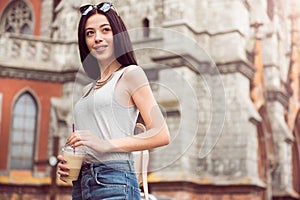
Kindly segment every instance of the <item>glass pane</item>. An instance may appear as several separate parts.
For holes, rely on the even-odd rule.
[[[31,155],[32,153],[32,146],[24,146],[23,151],[23,157],[29,158],[33,156]]]
[[[22,34],[32,34],[32,32],[30,28],[26,23],[22,28],[21,31]]]
[[[32,161],[27,159],[28,160],[23,160],[23,164],[22,162],[23,165],[23,168],[27,169],[31,169],[32,165]]]
[[[19,134],[21,133],[16,131],[14,135],[13,133],[12,140],[12,142],[15,143],[21,143],[23,140],[22,134]]]
[[[20,169],[21,164],[20,160],[16,159],[12,159],[11,162],[11,168],[14,169]]]
[[[7,32],[11,33],[15,33],[15,31],[12,27],[8,27],[7,30]]]
[[[35,126],[35,118],[29,118],[25,120],[27,121],[26,122],[24,126],[24,127],[26,130],[26,132],[31,132],[31,134],[34,130]]]
[[[14,144],[17,144],[13,146],[11,152],[11,156],[15,158],[20,157],[21,153],[22,155],[22,150],[21,146],[17,143]]]
[[[23,127],[24,121],[24,119],[20,117],[15,117],[13,120],[13,129],[15,130],[19,130]]]
[[[35,107],[33,104],[29,104],[26,109],[26,115],[29,117],[35,117],[36,112]]]
[[[28,144],[33,144],[34,140],[34,137],[32,137],[25,135],[24,138],[25,143]]]
[[[24,105],[20,103],[22,103],[21,100],[19,105],[18,103],[15,107],[14,114],[16,115],[14,116],[23,117],[24,113],[25,113],[24,108],[24,107],[20,105]]]

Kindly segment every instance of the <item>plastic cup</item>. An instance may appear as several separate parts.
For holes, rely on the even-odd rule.
[[[78,179],[78,176],[82,165],[83,159],[85,155],[85,151],[81,148],[78,147],[74,150],[71,146],[67,146],[62,148],[63,155],[66,160],[66,165],[68,165],[70,169],[68,173],[69,173],[69,175],[64,177],[67,181],[74,181]]]

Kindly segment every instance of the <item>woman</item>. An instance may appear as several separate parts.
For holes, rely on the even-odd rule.
[[[73,181],[72,199],[140,199],[139,188],[136,175],[133,169],[132,151],[150,149],[168,144],[170,140],[168,128],[153,95],[146,76],[142,68],[137,65],[128,33],[122,20],[111,4],[107,2],[96,5],[84,5],[80,9],[82,15],[79,23],[78,32],[79,47],[82,64],[88,76],[97,81],[85,87],[82,98],[74,106],[75,126],[78,131],[73,132],[66,143],[76,148],[82,145],[87,151],[78,181]],[[61,180],[66,181],[64,177],[68,176],[68,167],[63,156],[59,155],[58,173]],[[142,118],[146,127],[146,131],[137,135],[133,134],[139,114]]]

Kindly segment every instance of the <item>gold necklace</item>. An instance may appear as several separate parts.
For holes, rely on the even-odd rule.
[[[95,85],[94,88],[94,89],[98,89],[105,85],[112,77],[113,76],[113,72],[108,78],[103,81],[97,80]]]
[[[95,85],[94,88],[95,90],[100,88],[106,84],[113,76],[115,72],[119,70],[121,67],[121,66],[118,68],[110,74],[108,78],[103,81],[100,81],[100,79],[97,80]]]

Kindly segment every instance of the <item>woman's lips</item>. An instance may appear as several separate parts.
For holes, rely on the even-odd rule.
[[[105,51],[108,46],[106,45],[100,45],[102,46],[98,46],[94,47],[94,49],[95,51],[100,53],[104,51]]]

